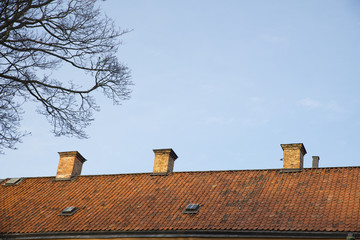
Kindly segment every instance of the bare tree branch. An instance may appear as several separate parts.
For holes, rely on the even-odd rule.
[[[128,31],[115,28],[113,21],[104,15],[95,5],[96,0],[1,0],[0,6],[0,151],[5,148],[15,148],[15,144],[27,133],[19,131],[21,117],[23,113],[21,106],[28,101],[38,102],[38,112],[46,117],[53,127],[52,132],[57,136],[75,136],[81,138],[87,137],[83,129],[93,121],[93,112],[99,110],[93,96],[94,91],[100,90],[117,105],[130,97],[130,70],[118,61],[116,54],[120,42],[119,38]],[[91,86],[81,87],[74,83],[67,83],[62,79],[52,79],[48,76],[41,76],[39,72],[53,71],[61,67],[64,63],[88,73],[92,82]]]

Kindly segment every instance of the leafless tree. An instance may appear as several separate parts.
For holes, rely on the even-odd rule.
[[[131,81],[129,69],[118,61],[116,54],[118,47],[121,43],[118,38],[129,31],[115,28],[113,21],[104,15],[97,6],[96,0],[0,0],[0,7],[0,151],[5,148],[15,148],[15,145],[26,133],[20,129],[20,122],[23,112],[21,107],[25,102],[34,101],[38,103],[38,112],[44,115],[52,125],[52,132],[57,136],[75,136],[81,138],[87,138],[84,129],[93,120],[92,113],[99,109],[94,100],[94,92],[99,89],[116,104],[129,98]],[[67,82],[62,79],[53,79],[51,73],[66,64],[88,73],[89,82],[83,86],[76,82]]]

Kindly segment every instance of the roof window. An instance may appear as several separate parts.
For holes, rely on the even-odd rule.
[[[10,178],[9,180],[5,182],[4,186],[16,185],[23,179],[21,178]]]
[[[66,208],[62,210],[61,214],[58,215],[60,215],[69,216],[74,214],[77,209],[76,207],[66,207]]]
[[[200,205],[198,204],[189,204],[186,208],[184,212],[185,213],[197,213],[199,211]]]

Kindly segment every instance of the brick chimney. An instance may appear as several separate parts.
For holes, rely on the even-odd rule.
[[[283,161],[283,168],[286,169],[303,169],[303,158],[306,153],[307,153],[305,148],[303,144],[301,143],[297,143],[293,144],[281,144],[281,146],[284,152]]]
[[[81,174],[82,166],[83,164],[86,160],[79,152],[75,151],[70,151],[72,152],[59,152],[60,158],[60,159],[57,171],[56,178],[58,180],[66,180],[71,178],[72,177],[77,176]]]
[[[174,162],[178,157],[174,151],[170,148],[168,149],[154,149],[153,151],[155,155],[153,171],[154,176],[155,175],[165,175],[170,173],[173,172]]]
[[[319,163],[320,157],[318,156],[312,156],[312,161],[313,159],[312,164],[312,168],[318,168],[319,167]]]

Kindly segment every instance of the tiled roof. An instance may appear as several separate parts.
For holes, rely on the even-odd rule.
[[[52,177],[25,178],[18,185],[8,186],[0,185],[0,234],[21,233],[99,231],[128,231],[215,230],[248,231],[326,231],[349,232],[360,231],[360,167],[355,167],[306,169],[300,172],[285,173],[280,170],[256,170],[189,172],[176,172],[166,176],[153,176],[149,173],[88,176],[79,176],[69,181],[57,181]],[[197,214],[184,214],[183,212],[189,203],[201,204]],[[63,208],[75,206],[79,209],[71,216],[59,216]]]

